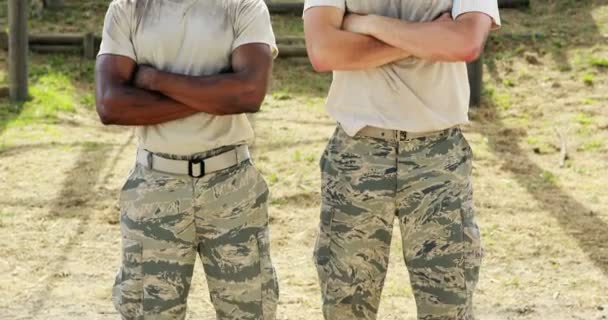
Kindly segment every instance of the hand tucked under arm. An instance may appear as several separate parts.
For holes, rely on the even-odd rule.
[[[233,52],[232,61],[232,72],[208,76],[190,76],[164,72],[145,65],[140,66],[135,78],[135,83],[137,87],[159,92],[201,112],[217,115],[225,115],[258,112],[266,94],[272,67],[272,54],[269,45],[256,43],[241,46]]]
[[[443,16],[433,22],[409,22],[387,17],[372,15],[362,16],[364,15],[349,14],[346,18],[346,28],[350,31],[372,36],[388,44],[402,49],[421,59],[440,61],[472,61],[478,58],[482,51],[486,39],[492,25],[492,19],[486,14],[474,12],[461,15],[454,21]]]
[[[304,25],[308,55],[313,66],[318,72],[340,70],[358,70],[374,68],[396,61],[407,58],[410,54],[403,50],[389,45],[372,37],[356,33],[343,29],[344,12],[338,8],[330,7],[314,7],[306,11],[304,17]]]

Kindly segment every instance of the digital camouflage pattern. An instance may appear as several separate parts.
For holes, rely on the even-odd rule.
[[[389,259],[390,245],[394,219],[398,218],[403,240],[403,251],[418,309],[418,318],[424,320],[472,320],[472,295],[477,282],[482,253],[479,230],[474,220],[471,181],[470,183],[472,151],[459,129],[451,129],[442,134],[421,138],[391,142],[367,137],[350,137],[339,127],[327,147],[321,160],[322,178],[322,207],[320,231],[315,250],[315,258],[322,290],[324,317],[331,320],[376,319]]]
[[[274,320],[278,296],[278,285],[269,254],[267,203],[268,187],[258,172],[248,160],[239,166],[208,175],[200,179],[155,172],[140,165],[136,166],[122,190],[120,198],[123,253],[123,262],[116,279],[113,298],[117,310],[125,320],[167,320],[184,319],[186,314],[186,303],[197,253],[201,257],[208,281],[211,298],[216,310],[217,320]],[[203,154],[198,157],[206,157],[211,154]]]

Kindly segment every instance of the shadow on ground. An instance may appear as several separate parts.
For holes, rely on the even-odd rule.
[[[557,185],[553,179],[546,179],[555,175],[536,164],[530,157],[528,152],[521,146],[525,135],[521,130],[511,129],[495,115],[496,106],[490,104],[485,106],[485,111],[490,113],[488,123],[482,123],[480,133],[488,139],[488,144],[498,160],[502,159],[501,170],[511,174],[517,183],[526,189],[538,203],[542,209],[548,211],[558,222],[564,233],[575,239],[578,245],[598,269],[608,276],[608,225],[593,211]]]
[[[107,181],[108,177],[101,174],[105,171],[112,174],[119,157],[123,154],[124,150],[131,144],[134,137],[131,135],[126,142],[117,149],[112,159],[111,155],[114,150],[112,146],[105,145],[99,146],[83,146],[76,162],[64,180],[58,195],[49,206],[48,219],[79,219],[77,228],[74,232],[75,236],[69,238],[68,242],[64,245],[59,255],[52,259],[53,263],[49,266],[51,274],[61,273],[64,269],[69,257],[74,256],[74,250],[77,249],[82,236],[88,228],[92,213],[90,209],[95,202],[100,200],[95,190],[95,186]],[[39,284],[41,288],[32,294],[31,308],[28,312],[30,316],[34,317],[44,310],[46,302],[52,294],[55,282],[60,279],[52,277]]]
[[[552,213],[565,233],[575,239],[580,247],[594,264],[607,276],[608,272],[608,225],[594,212],[546,177],[554,175],[534,163],[522,146],[522,133],[508,127],[500,118],[496,105],[490,101],[485,107],[489,123],[483,123],[481,133],[488,138],[489,144],[499,160],[503,158],[502,169],[512,174],[516,181],[532,195],[544,209]],[[568,51],[580,48],[589,48],[605,40],[591,12],[598,7],[608,5],[605,0],[585,0],[583,1],[533,1],[529,14],[535,17],[526,28],[527,33],[522,33],[523,38],[505,39],[497,35],[490,40],[485,61],[493,81],[500,83],[502,79],[494,63],[495,59],[508,58],[508,54],[522,54],[526,52],[535,52],[542,55],[549,54],[559,71],[568,72],[573,68],[568,58]],[[529,36],[540,33],[541,37]],[[509,20],[505,20],[507,28]]]

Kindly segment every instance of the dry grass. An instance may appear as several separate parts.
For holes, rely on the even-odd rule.
[[[532,41],[524,38],[508,39],[496,34],[488,47],[485,106],[472,112],[473,122],[466,130],[476,155],[475,169],[476,203],[486,251],[476,306],[481,319],[568,319],[599,320],[608,318],[608,176],[608,69],[600,62],[608,57],[608,3],[597,1],[554,1],[533,6],[529,11],[503,11],[504,31],[517,33],[540,32],[545,36]],[[116,206],[116,193],[133,161],[135,143],[129,129],[100,127],[92,110],[91,63],[72,57],[34,57],[34,86],[44,78],[53,86],[62,86],[63,93],[9,112],[6,101],[0,101],[0,203],[0,257],[0,292],[0,319],[116,319],[109,298],[113,277],[119,258],[119,237]],[[262,111],[255,119],[258,136],[254,151],[256,162],[272,188],[271,204],[273,256],[281,282],[280,320],[320,320],[318,289],[311,256],[318,218],[319,194],[318,159],[334,126],[322,108],[330,76],[314,74],[305,60],[277,61],[273,86]],[[401,256],[399,235],[395,235],[390,269],[379,319],[415,319],[415,309]],[[201,267],[197,266],[190,311],[191,319],[213,319]],[[280,35],[301,34],[298,17],[276,19]],[[556,131],[566,133],[570,159],[560,168],[560,140]],[[41,107],[57,105],[67,96],[74,102],[74,112]],[[63,86],[61,74],[69,77],[69,86]],[[51,18],[47,17],[32,24],[42,26]],[[92,25],[100,23],[94,14]]]

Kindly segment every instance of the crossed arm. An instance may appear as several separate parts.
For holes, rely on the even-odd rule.
[[[307,49],[310,61],[315,69],[321,72],[335,70],[352,70],[372,68],[406,58],[410,55],[408,52],[389,45],[371,36],[350,31],[342,28],[344,21],[344,12],[338,8],[326,6],[328,7],[315,7],[307,10],[304,15],[304,27]]]
[[[474,12],[461,15],[454,21],[447,13],[432,22],[408,22],[393,18],[371,15],[344,14],[342,10],[332,7],[314,7],[305,12],[304,21],[308,52],[314,68],[318,71],[345,70],[356,70],[374,68],[412,56],[423,59],[438,61],[473,61],[479,56],[492,25],[492,19],[486,14]]]
[[[215,115],[225,115],[258,112],[265,96],[272,68],[272,56],[270,48],[264,44],[248,44],[235,49],[232,58],[232,72],[208,76],[187,76],[160,71],[148,66],[137,66],[136,62],[129,58],[115,55],[103,55],[98,58],[96,68],[96,89],[97,110],[102,123],[120,125],[155,125],[187,117],[202,112]]]

